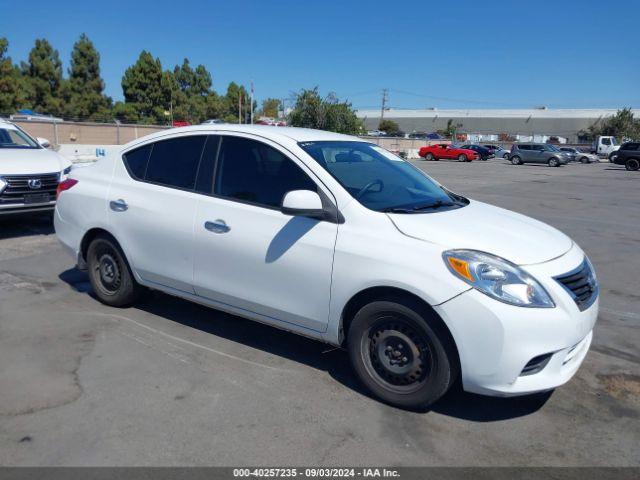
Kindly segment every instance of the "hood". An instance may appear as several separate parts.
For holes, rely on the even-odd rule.
[[[558,257],[569,251],[573,243],[571,239],[554,228],[531,218],[504,209],[472,200],[469,205],[453,210],[421,214],[387,214],[395,225],[405,235],[440,245],[447,249],[469,249],[481,251],[496,255],[519,265],[542,263]]]
[[[59,172],[71,165],[71,162],[54,151],[46,149],[20,149],[0,148],[0,175],[38,174]]]

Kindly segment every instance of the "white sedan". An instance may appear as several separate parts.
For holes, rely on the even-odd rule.
[[[144,286],[346,348],[357,376],[370,391],[385,402],[408,408],[425,407],[440,398],[458,378],[467,391],[499,396],[520,395],[553,389],[572,378],[587,354],[598,312],[599,287],[591,264],[580,247],[560,231],[531,218],[467,198],[444,187],[410,163],[366,140],[328,132],[284,127],[213,125],[173,129],[138,139],[92,165],[75,171],[62,183],[55,216],[56,235],[80,267],[87,270],[97,300],[114,307],[132,304]]]

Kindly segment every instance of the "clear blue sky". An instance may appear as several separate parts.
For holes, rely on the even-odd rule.
[[[107,95],[122,100],[120,81],[124,71],[145,48],[161,59],[164,68],[172,67],[187,56],[194,65],[203,63],[212,74],[215,90],[224,92],[230,80],[248,85],[253,78],[257,100],[267,97],[286,97],[301,88],[319,86],[323,94],[332,90],[358,107],[379,108],[382,87],[390,88],[390,106],[402,108],[451,107],[529,107],[543,104],[552,107],[640,107],[640,49],[639,36],[640,0],[477,1],[435,2],[420,0],[388,2],[339,0],[227,1],[184,0],[176,1],[39,1],[0,0],[0,36],[7,36],[13,61],[25,60],[36,38],[47,38],[60,53],[66,70],[72,45],[82,32],[86,32],[100,51]]]

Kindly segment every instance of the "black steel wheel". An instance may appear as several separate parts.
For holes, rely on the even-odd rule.
[[[106,235],[100,235],[93,239],[88,248],[86,257],[89,277],[95,295],[102,302],[111,306],[121,307],[133,304],[141,292],[141,288],[135,280],[123,252],[115,240]]]
[[[449,339],[433,316],[421,310],[419,306],[411,306],[390,301],[377,301],[364,306],[355,316],[349,328],[347,341],[352,364],[362,383],[376,396],[387,403],[406,408],[423,408],[434,402],[447,391],[457,376],[457,357]]]

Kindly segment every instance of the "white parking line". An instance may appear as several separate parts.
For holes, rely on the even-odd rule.
[[[66,312],[67,314],[78,315],[95,315],[115,319],[132,323],[139,327],[147,330],[153,333],[193,347],[194,347],[244,363],[253,366],[264,368],[275,371],[291,373],[289,370],[271,366],[249,360],[216,350],[212,348],[187,340],[175,336],[154,328],[148,326],[127,317],[121,315],[98,312]]]

